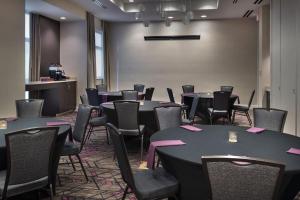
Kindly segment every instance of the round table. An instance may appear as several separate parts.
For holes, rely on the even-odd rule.
[[[210,125],[201,125],[202,131],[198,132],[192,132],[179,127],[168,129],[156,133],[150,138],[151,142],[161,140],[179,139],[187,144],[180,146],[158,147],[157,152],[162,162],[162,165],[180,181],[180,196],[182,200],[208,199],[208,182],[203,178],[201,156],[208,155],[227,155],[244,156],[260,158],[282,163],[286,166],[285,171],[284,182],[282,188],[282,199],[286,200],[291,199],[295,196],[296,192],[300,190],[300,155],[290,154],[285,152],[290,148],[300,148],[300,138],[298,137],[271,131],[265,131],[259,134],[255,134],[246,132],[246,128],[234,126]],[[237,131],[238,143],[228,143],[228,131]]]
[[[18,131],[24,129],[40,127],[47,127],[47,122],[59,122],[63,121],[55,118],[22,118],[11,121],[7,121],[7,129],[0,129],[0,170],[2,170],[6,169],[6,153],[5,134],[12,132]],[[59,128],[58,135],[55,147],[53,159],[52,173],[54,174],[53,179],[54,189],[55,191],[55,183],[57,170],[61,151],[64,146],[66,139],[67,135],[72,133],[71,132],[71,125],[60,125]]]
[[[205,122],[209,123],[209,117],[208,108],[211,108],[213,105],[213,101],[214,95],[213,97],[213,92],[201,92],[197,93],[185,93],[181,94],[182,98],[182,103],[189,106],[189,108],[191,108],[193,100],[194,97],[197,96],[200,98],[199,101],[197,109],[197,115],[202,118]],[[231,117],[232,109],[235,102],[237,99],[239,102],[239,96],[234,94],[233,93],[230,97],[229,103],[230,107],[229,112],[230,117]]]
[[[139,108],[139,115],[140,123],[144,125],[146,129],[146,133],[149,134],[153,133],[157,130],[157,126],[155,120],[154,112],[154,108],[157,107],[165,105],[179,105],[177,104],[168,102],[154,101],[139,101],[141,102]],[[107,121],[117,126],[117,121],[116,114],[113,102],[109,102],[101,104],[103,111],[107,117]]]
[[[119,100],[122,100],[122,92],[120,91],[112,91],[110,92],[98,92],[98,94],[100,97],[101,98],[101,102],[107,102]],[[143,99],[145,94],[144,93],[138,92],[138,99],[141,100]]]

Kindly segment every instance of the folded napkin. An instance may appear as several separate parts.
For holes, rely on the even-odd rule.
[[[67,122],[47,122],[47,126],[57,126],[64,125],[68,125],[71,123]]]
[[[245,131],[252,133],[260,133],[264,131],[266,129],[264,128],[253,127],[248,129]]]
[[[184,125],[180,126],[180,127],[190,131],[196,132],[201,131],[203,130],[201,129],[191,125]]]
[[[300,155],[300,149],[295,148],[291,148],[286,152],[288,153]]]
[[[155,155],[155,151],[156,147],[167,146],[171,146],[184,145],[185,143],[180,140],[163,140],[159,141],[151,142],[150,146],[148,150],[147,161],[147,167],[153,169],[154,167]]]

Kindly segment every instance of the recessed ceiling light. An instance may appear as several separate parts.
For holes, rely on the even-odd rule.
[[[60,17],[61,20],[66,20],[68,18],[64,17]]]
[[[175,17],[171,16],[168,16],[169,19],[173,19]]]
[[[130,3],[134,3],[134,0],[129,0]]]
[[[207,15],[201,15],[201,18],[207,18]]]

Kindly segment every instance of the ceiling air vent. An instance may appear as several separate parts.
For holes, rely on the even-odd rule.
[[[254,11],[255,10],[247,10],[245,14],[243,16],[244,18],[248,18]]]
[[[107,8],[103,3],[98,0],[93,0],[93,4],[94,3],[99,7],[105,9]]]
[[[233,4],[237,4],[238,2],[238,0],[233,0]]]
[[[263,0],[254,0],[256,1],[252,4],[261,4]]]

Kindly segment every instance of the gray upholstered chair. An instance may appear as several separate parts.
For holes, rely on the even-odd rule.
[[[7,170],[3,171],[0,171],[0,193],[1,199],[6,199],[9,197],[47,187],[49,186],[50,190],[50,199],[53,199],[51,171],[53,158],[52,157],[58,132],[58,127],[47,127],[45,128],[40,128],[28,129],[6,134],[5,136],[7,151]]]
[[[285,167],[283,164],[276,163],[259,159],[233,156],[202,156],[202,166],[204,175],[206,176],[209,184],[210,195],[209,199],[216,200],[275,200],[279,199],[279,191]]]
[[[145,85],[141,84],[134,84],[134,90],[138,92],[141,92],[141,94],[144,90]]]
[[[151,88],[146,88],[145,96],[145,100],[150,101],[152,100],[152,98],[154,91],[155,88],[153,87],[149,87]]]
[[[140,141],[140,156],[141,162],[143,158],[144,134],[144,130],[145,126],[139,124],[139,102],[129,101],[114,101],[114,105],[117,118],[117,126],[119,131],[124,135],[131,136],[135,136],[139,137]]]
[[[117,157],[118,165],[120,169],[122,178],[126,184],[126,188],[123,195],[122,200],[124,200],[129,192],[129,187],[136,196],[138,200],[165,199],[163,198],[174,197],[176,200],[176,194],[178,190],[179,186],[178,182],[173,176],[169,174],[162,168],[157,168],[154,170],[141,170],[134,173],[132,172],[123,138],[122,133],[117,130],[112,124],[107,124],[111,139],[114,146],[115,152]]]
[[[20,100],[15,100],[16,106],[17,117],[20,118],[39,117],[41,117],[42,113],[43,106],[44,100],[40,99],[24,99]]]
[[[96,87],[99,93],[100,92],[107,92],[107,85],[105,84],[98,84],[100,85],[96,85]]]
[[[192,103],[192,104],[189,114],[188,119],[183,119],[183,123],[188,124],[193,124],[194,122],[194,118],[195,118],[198,107],[200,97],[197,95],[195,96],[194,97]]]
[[[80,95],[80,99],[82,104],[85,105],[89,105],[89,103],[88,98],[86,94],[82,94],[84,95]]]
[[[88,105],[81,105],[83,104],[79,105],[74,128],[72,134],[73,141],[70,141],[66,142],[62,151],[61,156],[68,156],[72,165],[73,169],[76,170],[72,157],[72,156],[76,156],[80,164],[86,179],[88,182],[88,178],[85,170],[80,157],[79,154],[80,154],[84,144],[86,132],[90,117],[91,113],[92,107]]]
[[[174,96],[173,91],[171,88],[167,88],[167,92],[169,97],[170,102],[175,103],[176,103]],[[183,114],[184,114],[187,119],[187,113],[189,112],[187,112],[189,108],[189,106],[184,104],[179,105],[182,107]]]
[[[138,100],[138,92],[134,90],[123,90],[122,93],[122,99],[125,100],[136,100],[134,101]]]
[[[247,106],[238,105],[234,105],[233,108],[233,113],[232,122],[233,124],[235,120],[235,116],[236,114],[239,115],[245,115],[247,118],[250,125],[251,127],[252,125],[252,121],[250,117],[249,112],[253,99],[253,98],[255,94],[255,90],[253,90],[251,95]]]
[[[220,89],[220,91],[230,92],[230,94],[232,94],[234,87],[232,86],[221,86]]]
[[[254,126],[256,127],[265,128],[269,130],[281,132],[283,132],[284,127],[286,118],[288,112],[284,110],[275,109],[271,108],[272,109],[260,108],[255,108],[253,109],[254,119]]]
[[[179,106],[166,106],[164,107],[158,107],[154,108],[155,118],[156,118],[156,122],[158,129],[159,130],[163,130],[169,128],[175,127],[179,127],[180,126],[182,122],[181,117],[181,107]]]
[[[183,93],[194,93],[194,85],[183,85],[182,87]]]
[[[216,118],[227,118],[230,124],[231,121],[229,111],[229,105],[230,93],[226,91],[215,91],[213,94],[214,97],[213,102],[213,108],[208,108],[208,112],[210,117],[210,123],[213,124],[213,119]]]

